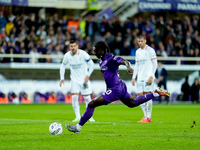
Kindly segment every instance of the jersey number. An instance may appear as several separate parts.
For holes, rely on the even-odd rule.
[[[109,95],[112,91],[113,90],[110,90],[106,91],[106,94]]]

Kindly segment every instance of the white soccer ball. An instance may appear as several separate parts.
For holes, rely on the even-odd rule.
[[[52,123],[49,127],[49,132],[53,135],[57,135],[62,134],[63,130],[63,128],[61,124],[57,122]]]

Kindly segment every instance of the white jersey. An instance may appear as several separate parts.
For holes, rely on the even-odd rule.
[[[75,82],[77,82],[81,84],[85,83],[84,82],[85,77],[88,75],[88,67],[87,62],[90,61],[91,58],[90,57],[86,52],[80,49],[78,49],[76,54],[74,55],[73,56],[71,51],[70,51],[65,54],[63,60],[63,62],[62,62],[64,65],[69,64],[70,68],[70,79]]]
[[[157,57],[154,49],[147,45],[146,45],[144,49],[139,48],[136,52],[136,57],[135,64],[137,65],[136,69],[137,67],[136,73],[137,71],[137,80],[142,80],[147,81],[151,75],[154,79],[155,77],[155,72],[156,66],[153,66],[152,60],[157,59]]]

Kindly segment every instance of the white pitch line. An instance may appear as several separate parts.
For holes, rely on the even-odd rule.
[[[9,121],[21,121],[24,122],[22,121],[27,122],[52,122],[52,120],[41,120],[27,119],[21,119],[7,118],[0,118],[0,120],[4,121],[2,120]],[[95,124],[95,123],[102,124],[124,124],[133,122],[131,121],[116,122],[103,122],[95,121],[97,122],[91,122]],[[66,120],[64,121],[68,123],[72,121]],[[57,122],[59,122],[58,120]]]
[[[27,119],[20,119],[6,118],[0,118],[0,120],[11,121],[26,121],[31,122],[29,121],[36,122],[49,122],[53,120],[41,120]]]

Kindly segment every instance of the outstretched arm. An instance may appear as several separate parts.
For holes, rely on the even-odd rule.
[[[133,74],[133,68],[132,70],[130,62],[126,60],[122,60],[120,64],[123,65],[125,65],[127,67],[127,71],[129,74]]]

